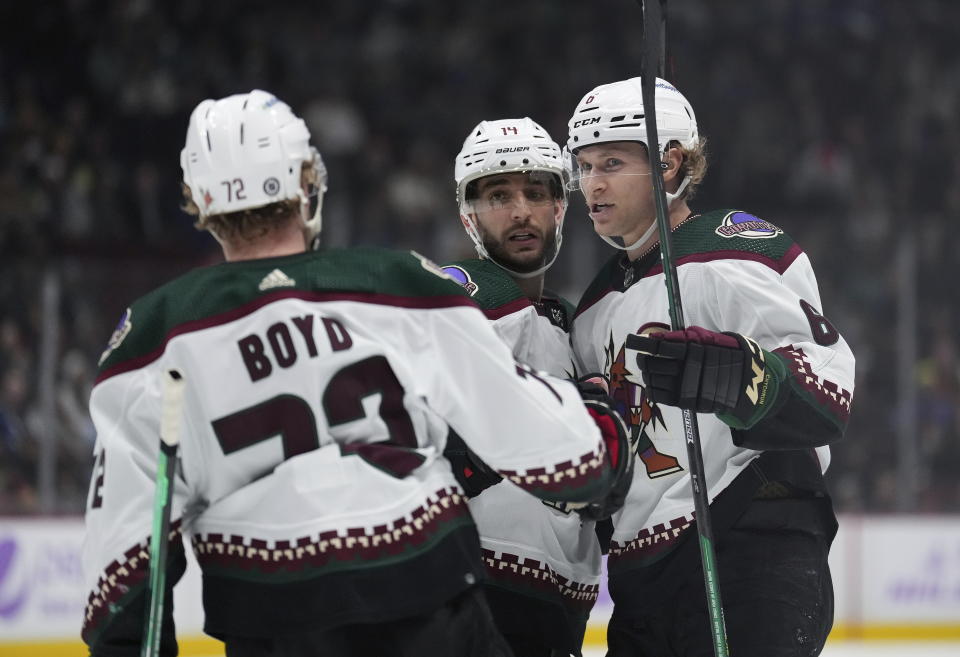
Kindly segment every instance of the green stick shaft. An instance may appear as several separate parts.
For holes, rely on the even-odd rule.
[[[150,547],[149,580],[149,595],[148,610],[141,650],[141,657],[156,657],[159,653],[162,628],[166,573],[173,483],[175,475],[177,446],[162,443],[158,459],[158,468],[154,501],[153,520]]]
[[[164,373],[162,415],[160,425],[160,448],[158,458],[151,533],[148,590],[148,604],[141,647],[141,657],[158,657],[163,623],[163,609],[165,594],[166,566],[170,535],[171,510],[175,480],[180,420],[185,382],[179,371],[171,369]]]
[[[655,102],[656,77],[663,72],[665,64],[665,0],[639,0],[643,10],[643,46],[641,62],[642,92],[649,154],[661,254],[672,330],[681,330],[685,328],[679,284],[671,242],[671,231],[668,208],[661,168],[661,156],[659,152]],[[727,638],[719,587],[719,573],[717,569],[712,527],[697,417],[691,410],[683,410],[682,415],[701,556],[707,602],[716,657],[728,657]],[[649,63],[659,63],[659,70],[653,69]]]

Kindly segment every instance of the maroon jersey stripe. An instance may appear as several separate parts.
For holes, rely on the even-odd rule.
[[[278,301],[291,298],[316,302],[348,301],[413,309],[434,309],[460,306],[477,307],[469,297],[457,295],[418,297],[395,296],[377,293],[345,292],[314,292],[291,289],[276,292],[259,297],[252,301],[225,312],[174,326],[168,333],[160,345],[146,354],[119,363],[99,373],[94,386],[116,375],[144,367],[161,356],[170,340],[177,336],[229,323],[248,315],[269,304]]]
[[[533,304],[526,297],[517,299],[496,307],[482,310],[488,320],[495,320],[518,311]]]

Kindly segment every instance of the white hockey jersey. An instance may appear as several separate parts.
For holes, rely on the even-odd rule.
[[[611,477],[601,438],[574,386],[519,365],[464,290],[423,257],[374,249],[354,249],[227,263],[193,271],[138,300],[124,314],[105,351],[91,400],[91,414],[97,429],[96,462],[89,494],[83,562],[90,591],[82,633],[94,654],[109,649],[139,654],[161,413],[161,374],[175,366],[185,377],[179,465],[174,485],[169,588],[182,573],[182,535],[189,537],[203,573],[206,631],[213,635],[266,636],[364,622],[391,620],[430,611],[471,585],[482,573],[475,527],[447,461],[440,457],[449,426],[506,479],[547,500],[591,500],[605,493]],[[165,646],[172,640],[172,617],[165,624]]]
[[[712,502],[763,450],[794,450],[806,460],[815,447],[821,471],[826,469],[830,452],[824,445],[840,438],[847,423],[854,384],[854,357],[846,342],[821,312],[820,293],[807,255],[779,228],[744,212],[723,210],[691,217],[674,230],[672,240],[686,325],[747,335],[786,364],[790,377],[780,390],[788,398],[774,417],[766,418],[750,431],[734,431],[713,414],[697,414],[709,498]],[[646,397],[636,365],[624,357],[625,336],[669,330],[670,315],[659,249],[630,263],[622,253],[611,260],[598,275],[579,303],[572,329],[572,343],[581,373],[602,372],[609,380],[610,392],[630,429],[639,461],[625,506],[615,516],[608,565],[611,576],[650,563],[670,549],[693,518],[693,503],[680,409],[652,403]]]
[[[577,514],[546,505],[504,480],[469,500],[469,506],[478,528],[487,574],[487,596],[499,628],[509,634],[535,637],[542,644],[579,652],[590,610],[597,598],[601,571],[601,552],[593,521],[582,521]],[[574,372],[568,332],[573,309],[564,301],[545,294],[539,303],[531,303],[508,273],[488,260],[468,260],[444,266],[444,270],[463,285],[482,309],[517,360],[555,376],[572,377]]]

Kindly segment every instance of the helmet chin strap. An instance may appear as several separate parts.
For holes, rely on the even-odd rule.
[[[513,277],[520,279],[530,279],[541,275],[550,268],[558,256],[560,244],[558,239],[554,253],[548,262],[536,270],[529,272],[518,272],[502,264],[488,254],[484,247],[483,253],[479,253],[480,257],[488,260],[508,273]]]
[[[477,226],[469,208],[461,207],[461,214],[462,222],[467,233],[473,242],[479,258],[488,260],[512,276],[519,279],[530,279],[541,275],[550,268],[558,256],[562,242],[562,216],[555,234],[555,245],[552,256],[549,261],[539,268],[530,272],[518,272],[504,265],[491,256],[484,245]],[[563,212],[567,211],[564,206]]]
[[[603,240],[612,246],[620,250],[631,251],[639,248],[651,238],[657,229],[657,223],[655,219],[640,238],[630,245],[624,245],[622,238],[616,237],[600,236]],[[667,204],[668,208],[682,193],[689,182],[690,178],[685,178],[674,193],[666,192]]]

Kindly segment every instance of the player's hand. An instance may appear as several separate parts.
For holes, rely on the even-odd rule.
[[[786,369],[779,357],[764,350],[752,339],[733,332],[718,333],[694,326],[681,331],[662,332],[646,335],[627,335],[625,346],[627,359],[634,358],[641,371],[647,394],[652,401],[701,413],[715,413],[729,426],[739,429],[749,429],[776,407],[780,382],[786,378]]]
[[[443,454],[450,462],[454,476],[469,498],[476,497],[486,489],[500,482],[502,477],[485,463],[474,453],[467,446],[461,437],[451,429],[448,434],[447,444]]]
[[[601,520],[609,517],[623,506],[633,478],[634,460],[626,426],[623,420],[614,408],[613,401],[608,395],[606,382],[602,375],[588,375],[575,382],[588,412],[600,429],[613,473],[613,484],[607,494],[602,498],[583,505],[568,505],[582,517],[591,520]]]

